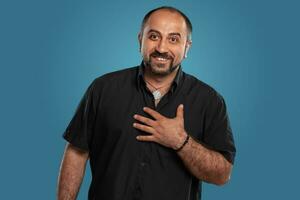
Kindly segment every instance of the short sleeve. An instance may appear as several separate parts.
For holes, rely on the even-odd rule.
[[[221,153],[227,160],[233,164],[236,152],[232,131],[229,120],[228,116],[225,102],[222,96],[215,91],[213,91],[212,95],[207,105],[205,116],[205,124],[203,142],[210,148]]]
[[[63,138],[73,145],[83,150],[88,151],[89,151],[90,143],[92,137],[95,119],[96,113],[96,97],[94,89],[94,81],[88,88],[85,93],[80,102],[72,119],[63,134]]]

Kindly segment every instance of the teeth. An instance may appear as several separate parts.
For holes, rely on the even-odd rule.
[[[159,57],[156,58],[160,61],[166,61],[167,59]]]

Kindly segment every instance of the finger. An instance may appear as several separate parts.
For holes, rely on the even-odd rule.
[[[137,123],[133,123],[133,127],[145,132],[152,134],[156,133],[155,132],[155,131],[152,127]]]
[[[155,119],[158,120],[163,118],[165,116],[163,116],[159,113],[152,109],[148,107],[144,107],[143,110],[150,115]]]
[[[154,126],[156,122],[153,120],[143,116],[136,114],[134,115],[134,119],[135,119],[139,121],[152,127]]]
[[[177,108],[176,118],[177,117],[182,118],[183,120],[184,116],[184,109],[183,111],[184,107],[183,109],[183,104],[180,104]]]
[[[155,142],[155,137],[151,135],[149,136],[142,136],[140,135],[136,137],[137,140],[142,141],[151,141]]]

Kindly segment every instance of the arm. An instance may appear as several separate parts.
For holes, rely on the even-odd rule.
[[[184,164],[192,174],[198,178],[198,179],[218,185],[222,185],[226,183],[230,178],[231,171],[232,167],[231,163],[225,159],[223,155],[215,151],[208,149],[201,144],[196,141],[191,137],[190,137],[188,142],[181,150],[177,152],[178,155],[182,160]],[[186,139],[184,135],[183,140]]]
[[[58,186],[57,199],[60,200],[75,200],[77,196],[82,180],[84,175],[86,164],[87,161],[89,156],[88,152],[85,152],[77,148],[70,144],[67,144],[66,147],[61,165],[58,181]]]

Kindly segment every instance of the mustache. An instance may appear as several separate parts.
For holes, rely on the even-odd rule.
[[[160,57],[166,59],[172,59],[172,55],[171,57],[168,53],[161,53],[157,51],[154,51],[154,52],[150,54],[150,56],[155,57]]]

